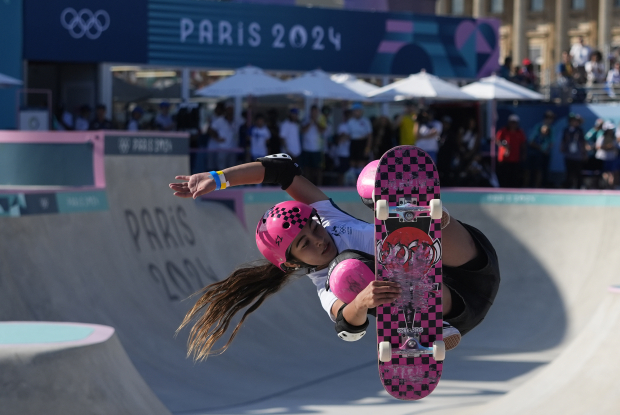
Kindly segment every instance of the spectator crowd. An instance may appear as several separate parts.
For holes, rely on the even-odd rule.
[[[579,114],[571,113],[568,117],[568,125],[563,129],[559,138],[559,150],[564,162],[565,174],[561,187],[572,189],[594,188],[617,189],[620,177],[620,130],[613,122],[597,119],[590,129],[584,130],[583,119]],[[527,187],[533,188],[554,187],[549,178],[550,160],[555,138],[554,127],[555,115],[553,111],[547,111],[540,122],[535,125],[527,135],[520,126],[520,117],[515,114],[509,115],[507,124],[497,132],[496,143],[498,147],[497,164],[497,176],[500,186],[516,188]],[[586,178],[590,183],[585,183]]]
[[[517,113],[510,115],[505,125],[496,132],[495,143],[497,151],[496,159],[491,161],[490,142],[481,134],[476,117],[465,117],[456,122],[448,115],[438,117],[435,109],[416,106],[413,102],[407,101],[399,114],[391,118],[385,115],[366,117],[362,103],[355,103],[339,112],[335,118],[331,107],[313,105],[303,119],[298,108],[290,108],[282,119],[275,107],[264,113],[242,112],[242,118],[236,121],[234,107],[222,100],[215,107],[204,134],[193,140],[192,170],[197,171],[218,170],[270,154],[287,153],[302,166],[305,176],[317,185],[354,186],[361,170],[369,161],[379,158],[389,149],[398,145],[414,145],[426,151],[437,164],[443,186],[497,186],[515,188],[565,187],[574,189],[587,188],[616,188],[620,183],[620,128],[610,121],[599,119],[588,130],[579,114],[569,114],[567,128],[556,132],[554,111],[547,111],[528,133],[523,130]],[[60,105],[54,115],[54,125],[56,130],[110,130],[119,127],[106,118],[107,108],[101,104],[96,106],[94,114],[88,105],[82,105],[74,116]],[[180,111],[173,117],[169,103],[162,101],[156,114],[151,114],[148,121],[143,121],[144,110],[138,106],[133,107],[123,128],[130,131],[148,130],[175,131],[184,125]],[[549,169],[554,147],[559,149],[565,168],[565,178],[560,182],[550,178]],[[614,70],[618,72],[620,64],[615,64]]]
[[[615,89],[620,86],[620,57],[613,53],[606,59],[600,51],[593,49],[586,44],[583,37],[579,37],[577,42],[568,50],[562,52],[560,61],[556,67],[556,84],[551,87],[551,97],[573,102],[594,101],[599,100],[602,96],[615,98]],[[498,75],[527,88],[538,91],[540,87],[540,80],[534,64],[529,58],[524,58],[520,65],[514,65],[512,57],[508,56],[500,68]],[[609,63],[609,69],[605,66]]]

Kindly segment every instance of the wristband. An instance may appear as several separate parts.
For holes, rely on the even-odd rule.
[[[225,189],[230,186],[229,182],[226,179],[223,172],[221,171],[210,171],[209,173],[212,177],[216,184],[216,189],[214,190],[221,190]]]
[[[230,184],[226,179],[225,175],[224,175],[223,171],[217,171],[217,176],[218,174],[221,184],[221,190],[223,190],[230,186]]]

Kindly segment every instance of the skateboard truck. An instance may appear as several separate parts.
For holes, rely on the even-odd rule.
[[[420,342],[420,336],[423,332],[423,328],[416,327],[411,329],[399,329],[397,330],[401,337],[401,345],[395,353],[402,356],[412,356],[416,357],[425,354],[433,354],[433,348],[423,346]]]
[[[391,343],[386,341],[379,343],[379,360],[385,363],[390,362],[393,357],[419,357],[423,355],[431,355],[437,361],[443,361],[445,358],[445,344],[442,340],[435,341],[431,347],[423,346],[420,342],[420,336],[424,330],[420,327],[396,329],[400,336],[400,346],[394,350]]]
[[[432,199],[428,206],[418,206],[416,199],[408,200],[401,198],[397,206],[389,206],[387,200],[381,199],[376,202],[375,210],[376,218],[383,221],[388,219],[390,214],[396,214],[398,217],[400,222],[411,222],[416,221],[419,216],[423,213],[428,213],[433,220],[441,219],[442,215],[442,205],[440,199]]]

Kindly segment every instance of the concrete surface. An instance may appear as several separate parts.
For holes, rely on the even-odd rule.
[[[386,395],[378,378],[374,336],[368,336],[354,344],[338,339],[326,314],[322,310],[312,283],[305,277],[289,284],[251,316],[227,352],[196,365],[185,357],[186,329],[176,339],[173,333],[194,300],[184,299],[210,282],[224,278],[237,265],[259,257],[253,238],[254,222],[282,193],[249,190],[244,212],[249,232],[229,209],[218,203],[175,199],[166,186],[176,175],[188,172],[186,156],[107,156],[105,162],[109,212],[0,218],[0,314],[3,320],[75,321],[113,326],[134,366],[160,400],[175,414],[337,414],[354,412],[358,414],[489,414],[530,413],[594,414],[620,412],[620,395],[612,391],[620,377],[612,368],[618,366],[617,351],[620,297],[606,290],[609,284],[618,283],[620,197],[613,193],[545,194],[444,192],[444,201],[454,217],[480,228],[498,248],[503,280],[497,300],[483,324],[463,338],[461,345],[448,354],[438,389],[420,402],[400,402]],[[333,190],[331,194],[342,209],[369,220],[371,214],[351,192]],[[7,392],[0,384],[0,399]]]
[[[0,414],[12,415],[23,414],[92,414],[103,415],[114,414],[123,415],[140,414],[169,415],[171,414],[146,384],[129,359],[112,328],[107,326],[62,323],[0,322]]]

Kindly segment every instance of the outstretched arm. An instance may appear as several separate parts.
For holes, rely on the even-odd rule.
[[[168,186],[174,191],[174,195],[183,198],[196,198],[200,196],[211,192],[216,189],[216,183],[209,172],[195,174],[190,176],[183,175],[174,177],[182,183],[172,183]],[[265,175],[265,168],[261,162],[252,162],[227,168],[223,170],[226,180],[233,186],[262,183]],[[323,200],[328,200],[328,198],[321,190],[308,180],[302,176],[299,175],[294,177],[293,181],[286,191],[293,199],[303,203],[310,204]]]

